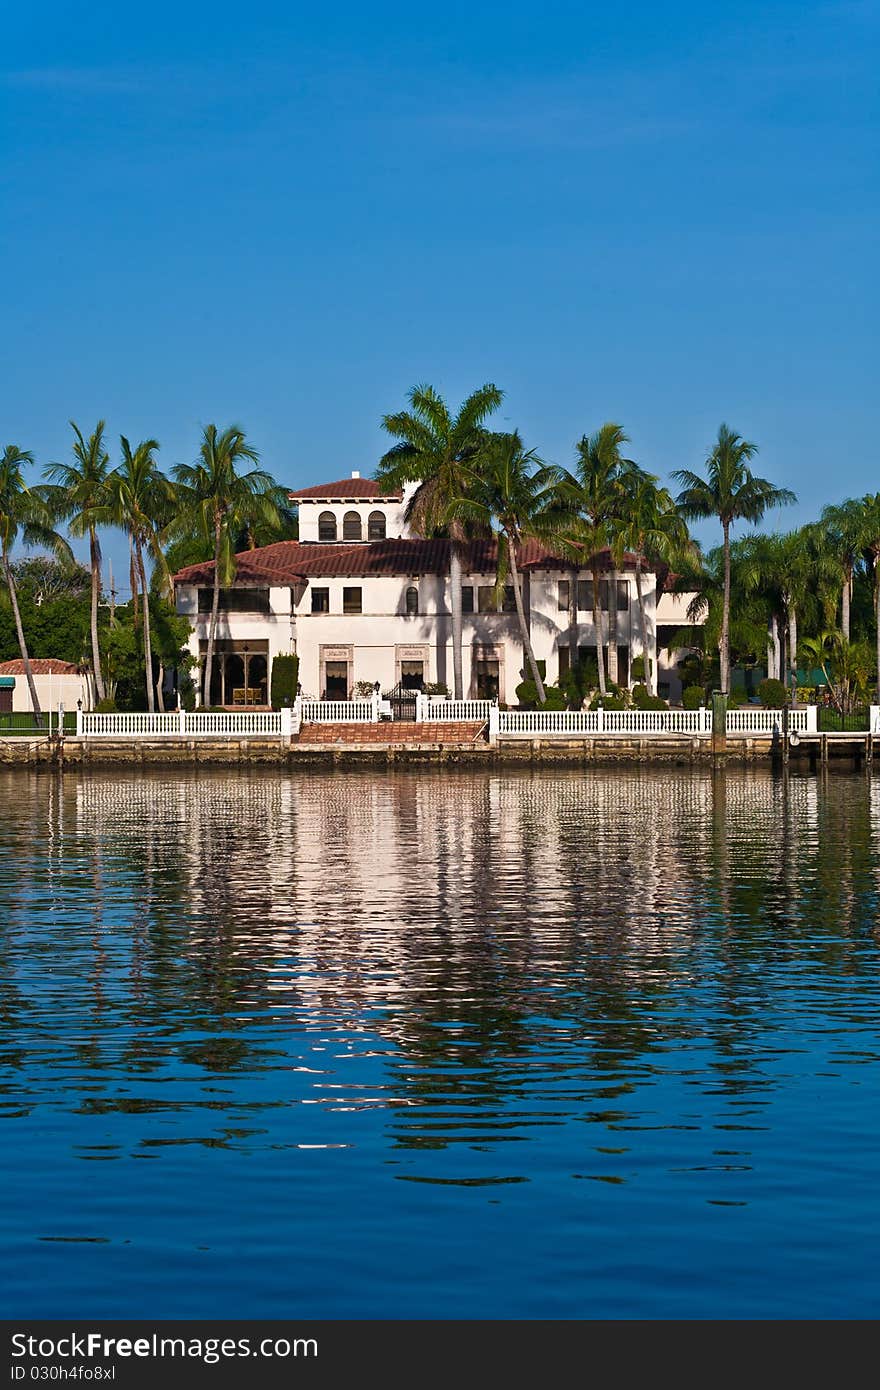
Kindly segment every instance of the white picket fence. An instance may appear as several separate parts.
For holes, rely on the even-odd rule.
[[[726,717],[726,730],[728,735],[745,734],[770,735],[783,732],[786,711],[779,709],[767,709],[750,706],[736,709],[728,709]],[[787,710],[789,732],[806,733],[813,733],[817,731],[817,705]]]
[[[456,700],[448,699],[440,700],[418,695],[416,707],[416,720],[422,722],[477,722],[484,723],[489,720],[493,702],[488,700]]]
[[[298,700],[295,705],[302,723],[317,723],[378,722],[381,703],[377,696],[371,699],[346,701],[320,701]]]
[[[707,709],[689,710],[646,710],[632,709],[620,711],[597,709],[573,711],[521,710],[497,711],[490,721],[490,734],[519,737],[552,736],[583,736],[664,734],[709,735],[712,728],[711,711]]]
[[[279,737],[293,729],[290,709],[283,711],[247,711],[148,713],[101,713],[78,711],[77,736],[85,738],[111,738],[152,737],[165,738],[274,736]]]

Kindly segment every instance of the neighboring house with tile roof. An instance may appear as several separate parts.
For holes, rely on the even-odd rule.
[[[299,510],[300,540],[281,542],[239,554],[234,588],[222,592],[212,704],[266,703],[275,655],[297,652],[302,691],[310,697],[349,699],[356,682],[379,682],[381,689],[437,683],[453,688],[448,541],[413,537],[405,521],[406,494],[383,494],[379,484],[357,475],[290,493]],[[497,553],[494,541],[476,541],[466,548],[463,583],[465,695],[514,702],[525,664],[511,588],[497,608],[494,593]],[[590,569],[573,572],[563,559],[531,540],[522,547],[521,568],[535,656],[545,663],[547,681],[554,684],[567,669],[575,644],[583,656],[595,651]],[[608,552],[599,556],[600,590],[606,636],[609,621],[616,624],[621,684],[629,682],[632,658],[643,651],[635,586],[635,557],[628,554],[614,574]],[[211,608],[213,563],[185,567],[174,577],[178,611],[191,619],[193,656],[205,657]],[[655,573],[643,573],[650,650],[654,650],[658,617]],[[576,582],[577,632],[574,643],[569,621],[570,583]],[[661,660],[658,678],[674,697],[677,692]]]
[[[82,700],[84,709],[91,709],[91,693],[89,675],[75,665],[58,659],[31,658],[30,663],[41,709],[57,711],[58,705],[62,703],[67,711],[75,710],[78,700]],[[32,711],[31,698],[23,661],[19,658],[0,663],[0,713],[23,713]]]

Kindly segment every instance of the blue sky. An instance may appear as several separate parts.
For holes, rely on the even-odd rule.
[[[153,3],[149,7],[49,2],[5,8],[0,31],[0,137],[2,144],[0,439],[32,448],[42,462],[67,456],[70,416],[87,428],[104,415],[113,438],[158,436],[164,466],[194,457],[201,424],[242,422],[277,479],[295,486],[372,469],[385,444],[379,421],[415,382],[432,381],[452,402],[488,379],[507,392],[500,419],[553,461],[570,462],[576,438],[610,418],[624,423],[638,461],[664,475],[677,466],[699,467],[722,419],[759,444],[758,470],[800,495],[779,524],[808,520],[824,502],[880,487],[876,469],[878,8],[874,3],[559,3],[424,7],[409,4]],[[122,539],[109,547],[124,574]]]

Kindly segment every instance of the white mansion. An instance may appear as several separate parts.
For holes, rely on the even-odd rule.
[[[221,592],[212,704],[266,704],[271,663],[276,654],[298,654],[301,691],[311,698],[348,699],[357,683],[379,684],[383,692],[397,686],[453,685],[448,542],[414,537],[405,522],[406,495],[383,493],[378,483],[354,473],[349,478],[292,492],[299,509],[299,538],[240,553],[234,587]],[[464,637],[464,696],[515,702],[515,688],[524,678],[525,659],[511,589],[499,606],[495,601],[496,549],[494,542],[476,541],[468,546],[463,579]],[[536,658],[544,663],[549,684],[566,673],[575,646],[581,656],[595,655],[591,573],[578,570],[532,541],[521,555],[525,603]],[[630,683],[631,659],[643,652],[632,555],[613,573],[607,553],[601,563],[600,603],[604,611],[603,631],[616,627],[619,683]],[[658,660],[658,693],[675,699],[680,689],[665,641],[686,623],[687,598],[658,590],[656,573],[643,570],[648,647]],[[213,563],[185,567],[175,577],[177,611],[191,619],[191,654],[204,659],[211,611]],[[577,632],[572,627],[571,584],[576,584]]]

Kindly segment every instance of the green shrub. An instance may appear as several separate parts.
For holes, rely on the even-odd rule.
[[[650,693],[647,688],[642,682],[633,686],[631,693],[632,702],[637,707],[643,707],[644,702],[651,699]]]
[[[117,713],[118,707],[115,698],[111,697],[106,697],[97,702],[94,707],[94,711],[101,714],[110,713]]]
[[[538,709],[561,710],[566,708],[566,701],[564,693],[557,687],[545,686],[545,701],[543,705],[539,703],[537,688],[534,681],[528,680],[520,683],[516,688],[516,695],[520,707],[527,709]]]
[[[274,657],[271,672],[271,691],[270,698],[273,709],[279,709],[293,704],[297,690],[299,661],[298,656],[291,654],[281,654]]]
[[[682,704],[685,709],[692,710],[700,708],[705,702],[705,694],[702,686],[692,685],[687,685],[682,692]]]
[[[596,709],[600,707],[612,711],[625,710],[629,707],[627,701],[622,695],[609,693],[604,696],[596,695],[591,702],[590,709]]]
[[[647,710],[664,710],[669,708],[667,701],[660,697],[649,695],[638,704],[637,708]]]
[[[448,697],[450,693],[448,685],[442,682],[426,683],[423,688],[423,693],[430,696],[444,696]]]
[[[757,693],[761,704],[764,708],[780,709],[787,703],[786,689],[782,681],[774,678],[766,678],[758,683]]]
[[[643,682],[646,676],[645,665],[645,659],[642,654],[633,658],[631,665],[631,676],[634,681]]]

